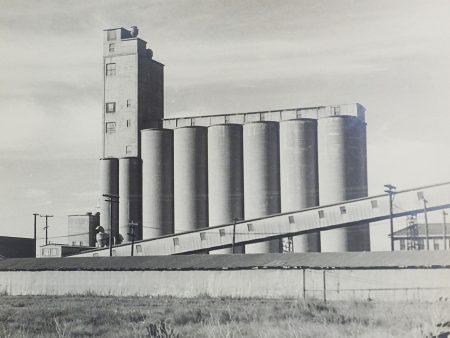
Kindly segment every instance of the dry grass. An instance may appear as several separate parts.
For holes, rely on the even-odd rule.
[[[441,322],[450,321],[450,303],[444,302],[429,303],[407,302],[387,303],[365,302],[331,302],[326,305],[319,301],[309,301],[286,299],[251,299],[213,298],[203,297],[188,299],[165,297],[150,298],[146,297],[102,297],[87,295],[83,296],[0,296],[0,337],[178,337],[384,337],[423,337],[438,332],[436,325]]]

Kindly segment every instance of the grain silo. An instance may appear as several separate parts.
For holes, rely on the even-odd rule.
[[[112,225],[112,233],[116,235],[118,232],[118,221],[119,207],[117,198],[113,198],[113,203],[110,202],[111,198],[103,195],[108,195],[119,196],[119,160],[116,158],[104,158],[100,160],[100,213],[101,211],[100,224],[106,233],[111,234],[111,223]]]
[[[173,147],[173,130],[165,129],[147,129],[141,131],[142,184],[142,204],[143,212],[142,225],[143,239],[152,238],[174,233],[174,179],[173,172],[174,168]]]
[[[258,121],[244,124],[243,129],[244,173],[244,207],[246,220],[256,218],[262,217],[280,212],[280,187],[279,164],[279,125],[277,122],[263,121]],[[279,238],[271,241],[247,245],[245,251],[250,253],[280,252],[281,247]]]
[[[130,226],[134,225],[135,240],[139,240],[142,239],[142,174],[141,159],[136,157],[124,157],[119,159],[119,194],[120,198],[119,207],[119,232],[122,237],[124,242],[128,242],[132,240],[130,234]]]
[[[207,127],[193,126],[191,127],[181,127],[174,130],[174,212],[175,232],[179,232],[188,231],[208,226],[208,190],[207,131]]]
[[[280,122],[280,178],[281,200],[281,212],[297,211],[303,209],[319,205],[319,200],[317,138],[317,120],[311,119],[294,119]],[[307,234],[293,237],[293,248],[294,252],[320,252],[320,232]]]
[[[366,139],[366,124],[359,117],[342,115],[338,116],[325,117],[318,119],[319,196],[321,205],[336,203],[367,196],[367,176]],[[326,231],[321,233],[321,245],[322,251],[334,252],[347,251],[370,251],[370,235],[368,223],[355,227],[350,227]],[[345,207],[340,212],[345,213]]]
[[[243,165],[243,142],[242,125],[236,124],[220,124],[208,127],[208,184],[209,206],[209,226],[213,226],[227,224],[231,223],[235,220],[242,220],[244,216]],[[219,253],[223,254],[232,252],[231,248],[212,251],[211,253]],[[235,247],[235,252],[243,252],[243,246]]]

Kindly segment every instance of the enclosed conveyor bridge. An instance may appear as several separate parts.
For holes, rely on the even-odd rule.
[[[194,231],[179,233],[157,238],[134,242],[134,254],[142,256],[157,255],[166,255],[199,253],[222,248],[231,247],[234,239],[235,245],[241,245],[260,242],[314,232],[347,227],[354,227],[360,224],[385,220],[391,217],[389,193],[334,204],[285,213],[218,226],[205,228]],[[396,192],[393,196],[393,208],[392,217],[399,217],[431,211],[450,208],[450,182]],[[112,252],[113,256],[129,256],[131,252],[131,243],[114,246]],[[84,252],[75,257],[110,256],[110,251],[108,247]]]

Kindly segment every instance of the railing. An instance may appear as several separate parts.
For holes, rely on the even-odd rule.
[[[277,110],[229,114],[213,115],[203,115],[186,117],[172,118],[167,118],[163,120],[163,128],[173,129],[181,127],[194,126],[208,126],[220,124],[243,124],[251,122],[264,121],[273,121],[277,122],[294,119],[303,118],[317,119],[322,117],[342,115],[355,116],[365,122],[365,108],[361,105],[357,103],[355,104],[346,104],[330,106],[323,106],[304,108],[293,108]]]

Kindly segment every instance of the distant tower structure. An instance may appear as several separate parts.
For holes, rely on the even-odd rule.
[[[141,159],[140,138],[140,130],[148,128],[157,128],[161,126],[164,115],[163,96],[163,69],[164,65],[154,60],[152,51],[146,48],[146,41],[137,37],[138,33],[137,27],[133,26],[130,31],[122,27],[104,30],[104,55],[103,59],[104,75],[103,136],[102,159],[120,159],[123,164],[133,157],[138,164]],[[142,234],[142,197],[137,188],[132,191],[128,189],[131,182],[136,182],[135,186],[140,186],[142,166],[138,165],[126,166],[126,172],[102,170],[102,180],[101,194],[111,193],[106,187],[117,184],[107,182],[116,182],[120,179],[119,186],[128,191],[119,191],[119,207],[118,205],[120,235],[127,241],[128,237],[125,232],[131,222],[140,224],[137,234]],[[108,203],[101,203],[101,224],[106,230],[110,226],[104,222],[110,221],[106,215],[110,213]],[[113,219],[114,225],[117,220]]]

